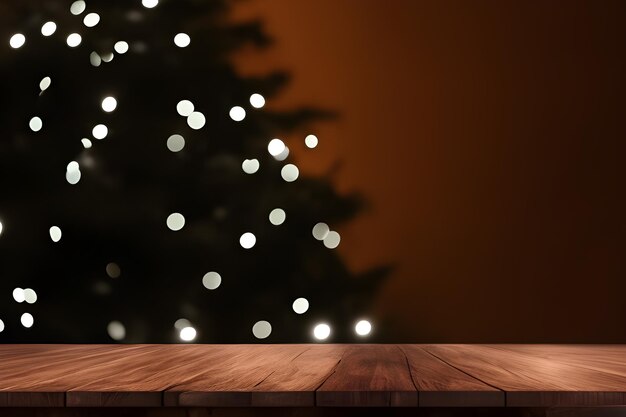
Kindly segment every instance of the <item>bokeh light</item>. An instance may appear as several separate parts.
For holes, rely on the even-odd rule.
[[[23,313],[21,316],[20,320],[22,325],[26,328],[29,328],[33,326],[34,322],[34,320],[33,316],[29,313]]]
[[[269,219],[270,223],[276,226],[283,224],[286,219],[286,214],[284,210],[280,208],[276,208],[271,211],[269,215]]]
[[[257,322],[253,325],[252,332],[255,337],[259,339],[264,339],[268,337],[271,333],[272,328],[270,323],[264,320],[262,320]]]
[[[179,338],[183,341],[188,342],[192,341],[196,338],[197,332],[195,328],[191,326],[187,326],[187,327],[182,328],[179,333]]]
[[[159,1],[157,0],[142,0],[142,5],[146,8],[153,8],[157,6]]]
[[[326,238],[330,230],[328,225],[326,223],[320,222],[313,226],[312,233],[315,239],[322,241]]]
[[[86,3],[82,0],[77,0],[79,1],[75,1],[71,4],[70,9],[71,14],[75,15],[79,15],[85,11],[86,7]]]
[[[188,116],[187,121],[188,124],[192,129],[197,130],[201,129],[205,124],[206,120],[204,114],[200,112],[194,111]]]
[[[256,242],[256,238],[254,234],[250,232],[245,232],[247,233],[242,234],[240,238],[240,244],[244,249],[248,249],[253,248]]]
[[[184,227],[185,223],[185,219],[183,215],[179,213],[171,213],[167,218],[166,223],[168,228],[173,231],[178,231],[182,229]]]
[[[112,339],[118,341],[120,341],[124,339],[126,335],[126,331],[125,327],[121,322],[117,321],[111,321],[107,326],[107,332]]]
[[[30,129],[34,132],[38,132],[42,129],[43,125],[42,119],[36,116],[30,119],[29,124]]]
[[[185,48],[189,45],[191,40],[188,34],[184,33],[177,33],[179,34],[175,35],[174,40],[175,45],[181,48]]]
[[[220,274],[216,272],[212,271],[207,273],[203,276],[202,282],[203,286],[208,289],[211,290],[217,289],[220,285],[222,280]]]
[[[329,325],[324,323],[320,323],[315,326],[313,332],[314,337],[318,340],[325,340],[330,336],[331,330],[331,329]]]
[[[76,33],[73,33],[67,36],[66,42],[69,47],[75,47],[79,46],[82,40],[82,38],[80,34]]]
[[[111,112],[115,110],[117,106],[117,101],[114,97],[110,96],[108,96],[102,100],[101,106],[103,111],[107,112]]]
[[[167,140],[167,148],[172,152],[177,152],[181,151],[184,147],[185,146],[185,142],[184,138],[180,135],[179,134],[175,134],[170,136]]]
[[[69,184],[73,185],[77,184],[80,180],[82,175],[80,170],[75,170],[71,171],[67,171],[66,174],[66,179]]]
[[[0,334],[3,330],[4,332],[5,327],[4,323],[0,318]]]
[[[57,226],[51,226],[49,230],[50,237],[52,241],[56,243],[60,241],[62,237],[62,233],[61,229]]]
[[[229,114],[232,120],[239,122],[240,121],[244,120],[246,113],[244,109],[239,106],[235,106],[230,109]]]
[[[45,91],[46,89],[50,87],[51,83],[51,78],[49,77],[44,77],[40,82],[39,86],[41,91]]]
[[[186,327],[190,327],[191,326],[191,322],[188,320],[184,318],[179,318],[181,319],[176,320],[174,324],[174,327],[180,331],[182,329]]]
[[[95,52],[91,52],[90,57],[90,62],[92,66],[97,67],[101,65],[102,60],[100,56],[100,55]]]
[[[19,303],[21,303],[25,301],[25,296],[24,291],[23,289],[18,287],[13,290],[12,295],[15,301]]]
[[[106,265],[105,270],[108,276],[111,278],[115,279],[120,277],[121,275],[121,270],[120,266],[116,263],[115,262],[111,262]]]
[[[261,94],[255,93],[251,95],[249,100],[251,105],[255,108],[262,108],[265,104],[265,99]]]
[[[80,140],[85,149],[88,149],[92,147],[92,143],[89,139],[85,138],[84,138]]]
[[[242,170],[247,174],[252,174],[256,173],[259,169],[260,165],[259,161],[256,159],[247,159],[242,162]]]
[[[29,304],[34,304],[37,300],[37,296],[36,292],[33,289],[29,288],[25,288],[23,292],[24,297],[24,301],[28,303]]]
[[[295,181],[298,177],[299,175],[299,171],[297,167],[293,164],[286,164],[281,170],[281,175],[283,179],[287,182],[291,182]]]
[[[362,336],[366,336],[370,334],[372,329],[371,323],[369,321],[365,320],[361,320],[356,323],[355,327],[355,331],[357,335]]]
[[[187,117],[194,111],[194,104],[189,100],[182,100],[178,102],[176,107],[178,114],[182,116]]]
[[[10,47],[14,49],[17,49],[21,47],[25,44],[26,39],[24,35],[20,33],[16,33],[10,38],[9,43]]]
[[[100,16],[96,13],[89,13],[84,17],[83,22],[85,26],[90,28],[95,26],[99,23],[100,19]]]
[[[47,37],[50,36],[56,32],[57,27],[56,23],[52,21],[48,21],[42,25],[41,30],[42,35]]]
[[[284,151],[285,147],[284,143],[281,139],[275,138],[268,143],[268,151],[272,156],[276,156],[280,154]]]
[[[101,140],[105,138],[108,134],[108,129],[106,125],[102,124],[97,124],[92,130],[92,134],[95,139]]]
[[[124,54],[129,50],[129,46],[127,42],[123,41],[119,41],[114,44],[114,50],[119,54]]]
[[[324,246],[330,249],[334,249],[339,246],[340,240],[340,236],[338,232],[334,231],[329,231],[325,238],[323,240]]]
[[[318,138],[314,135],[310,134],[305,137],[305,145],[309,148],[315,148],[318,144]]]
[[[113,52],[106,52],[108,53],[103,53],[101,56],[102,61],[107,63],[113,60],[114,56]]]
[[[275,156],[274,157],[275,160],[280,161],[284,161],[289,155],[290,151],[288,147],[286,146],[285,146],[282,152]]]
[[[292,307],[294,312],[298,314],[304,314],[309,308],[309,304],[308,299],[300,297],[302,298],[298,298],[293,302]]]

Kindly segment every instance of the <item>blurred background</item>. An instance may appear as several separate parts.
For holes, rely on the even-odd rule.
[[[625,258],[625,49],[624,3],[617,1],[532,2],[462,1],[207,1],[88,1],[80,14],[75,3],[49,0],[2,3],[0,166],[2,197],[0,201],[0,297],[1,341],[150,342],[543,342],[626,343]],[[55,21],[55,33],[43,36],[45,22]],[[70,33],[81,34],[80,44],[71,47]],[[115,110],[106,109],[105,97],[116,98]],[[189,113],[181,100],[189,100],[199,114]],[[108,126],[104,137],[95,128],[98,124]]]

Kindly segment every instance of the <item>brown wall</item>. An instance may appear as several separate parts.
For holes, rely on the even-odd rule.
[[[269,105],[281,108],[300,103],[318,104],[338,110],[343,117],[337,122],[314,127],[321,145],[314,153],[294,144],[303,137],[288,138],[301,166],[309,173],[323,173],[337,157],[345,162],[335,181],[341,190],[361,189],[371,200],[373,209],[342,229],[341,249],[355,270],[390,260],[399,265],[380,296],[376,318],[398,338],[415,341],[626,342],[626,104],[626,1],[567,1],[259,0],[240,3],[234,18],[261,17],[278,44],[265,54],[243,53],[238,59],[242,73],[260,73],[278,67],[292,71],[295,77],[289,89]]]

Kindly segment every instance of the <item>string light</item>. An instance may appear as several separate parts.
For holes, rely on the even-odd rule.
[[[216,272],[212,271],[207,273],[203,276],[202,283],[204,287],[210,290],[214,290],[218,288],[220,285],[222,280],[220,274]]]
[[[309,308],[309,303],[307,299],[305,298],[298,298],[293,302],[292,306],[293,310],[296,314],[304,314]]]
[[[356,323],[355,328],[355,332],[360,336],[366,336],[370,334],[372,329],[371,323],[369,321],[365,320],[361,320]]]
[[[121,269],[118,264],[114,262],[111,262],[106,265],[105,270],[107,274],[110,278],[115,279],[119,278],[121,275]]]
[[[286,145],[285,147],[281,153],[275,156],[274,157],[275,160],[279,161],[283,161],[288,157],[290,152],[288,147]]]
[[[268,143],[268,151],[272,156],[276,156],[280,154],[285,150],[285,145],[284,143],[281,139],[275,138]]]
[[[313,332],[314,337],[318,340],[325,340],[330,336],[331,330],[331,329],[329,325],[324,323],[320,323],[315,326]]]
[[[189,45],[191,40],[188,34],[184,33],[177,33],[179,34],[175,35],[174,40],[175,45],[181,48],[185,48]]]
[[[244,109],[239,106],[235,106],[230,109],[229,114],[232,120],[239,122],[240,121],[244,120],[246,113]]]
[[[176,320],[174,324],[174,327],[180,331],[182,329],[186,327],[190,327],[191,326],[191,322],[188,320],[184,318],[179,318],[181,319]]]
[[[113,340],[120,341],[124,339],[126,335],[126,330],[124,325],[119,321],[111,321],[107,326],[107,332]]]
[[[257,322],[253,325],[252,332],[255,337],[259,339],[264,339],[268,337],[271,333],[272,328],[270,323],[266,321],[262,320]]]
[[[259,161],[256,159],[247,159],[242,162],[242,170],[247,174],[252,174],[256,173],[259,169],[260,165]]]
[[[283,179],[287,182],[291,182],[295,181],[298,177],[299,175],[299,171],[297,167],[293,164],[286,164],[281,170],[281,175]]]
[[[90,28],[95,26],[99,23],[100,19],[100,16],[96,13],[89,13],[84,17],[83,22],[85,26]]]
[[[60,241],[62,236],[62,232],[60,228],[57,226],[51,226],[49,230],[50,237],[52,241],[56,243]]]
[[[190,116],[194,110],[194,105],[191,101],[187,100],[182,100],[177,103],[177,104],[176,108],[179,115],[186,117]]]
[[[68,46],[73,48],[79,46],[82,40],[82,36],[77,33],[73,33],[67,36],[66,42]]]
[[[313,235],[316,240],[322,241],[326,238],[330,230],[328,225],[326,223],[320,222],[313,227],[312,232]]]
[[[256,238],[254,234],[250,232],[245,232],[247,233],[242,234],[240,238],[240,244],[244,249],[248,249],[252,248],[255,244],[256,242]]]
[[[57,27],[56,23],[52,21],[48,21],[42,25],[41,30],[42,35],[46,37],[50,36],[56,32]]]
[[[21,288],[18,287],[13,290],[12,295],[15,301],[19,303],[21,303],[25,301],[25,297],[24,290]]]
[[[79,15],[85,11],[86,7],[86,3],[82,0],[78,0],[78,1],[73,2],[70,7],[70,10],[71,14],[75,15]]]
[[[109,97],[104,98],[101,104],[103,111],[107,112],[111,112],[115,110],[117,106],[117,100],[113,97],[111,96],[107,96]]]
[[[200,112],[194,111],[188,116],[187,121],[189,127],[195,130],[198,130],[204,127],[206,120],[204,115]]]
[[[153,8],[157,6],[159,1],[157,0],[142,0],[142,5],[146,8]]]
[[[270,223],[276,226],[283,224],[286,218],[286,214],[284,210],[279,208],[276,208],[271,211],[269,215],[269,219]]]
[[[51,78],[49,77],[44,77],[40,82],[39,87],[42,92],[49,88],[51,84]]]
[[[92,66],[97,67],[101,65],[102,60],[100,56],[95,52],[91,52],[90,57],[90,62]]]
[[[314,135],[310,134],[305,137],[305,145],[309,148],[315,148],[318,144],[318,138]]]
[[[0,334],[5,328],[5,327],[4,323],[0,318]]]
[[[170,136],[167,140],[167,148],[172,152],[177,152],[181,151],[184,147],[185,146],[185,142],[184,138],[180,135],[176,134]]]
[[[31,118],[29,122],[29,126],[30,128],[33,132],[37,132],[41,130],[43,125],[42,119],[36,116],[32,118]]]
[[[92,134],[95,139],[101,140],[105,138],[108,134],[108,129],[106,125],[102,124],[97,124],[92,130]]]
[[[17,49],[21,47],[25,44],[26,39],[24,35],[20,33],[16,33],[10,38],[9,43],[10,47],[14,49]]]
[[[113,60],[114,56],[115,55],[111,52],[109,52],[101,55],[101,58],[103,62],[107,63]]]
[[[179,336],[182,341],[188,342],[193,341],[196,337],[197,333],[195,328],[191,326],[187,326],[187,327],[182,328],[179,333]]]
[[[255,108],[262,108],[265,104],[265,98],[260,94],[256,93],[251,95],[249,100],[251,105]]]
[[[32,315],[29,313],[23,313],[20,320],[22,325],[26,328],[28,328],[32,327],[34,323],[34,319]]]
[[[29,304],[34,304],[37,300],[37,296],[36,292],[32,289],[30,288],[26,288],[23,293],[24,295],[24,300]]]
[[[92,143],[89,139],[85,138],[84,138],[80,140],[85,149],[88,149],[92,147]]]
[[[127,42],[123,41],[119,41],[114,44],[114,51],[120,54],[124,54],[129,50],[129,46]]]
[[[340,236],[338,232],[334,231],[329,231],[325,238],[323,240],[324,246],[330,249],[334,249],[339,246],[340,240]]]
[[[171,213],[167,218],[166,223],[168,228],[173,231],[179,231],[184,227],[185,223],[185,219],[183,215],[179,213]]]

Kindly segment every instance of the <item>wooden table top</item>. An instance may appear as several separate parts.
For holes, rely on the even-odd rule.
[[[150,407],[172,406],[187,407],[308,407],[319,406],[485,407],[626,406],[626,345],[347,345],[318,344],[314,345],[0,345],[0,407],[82,407],[131,406]]]

